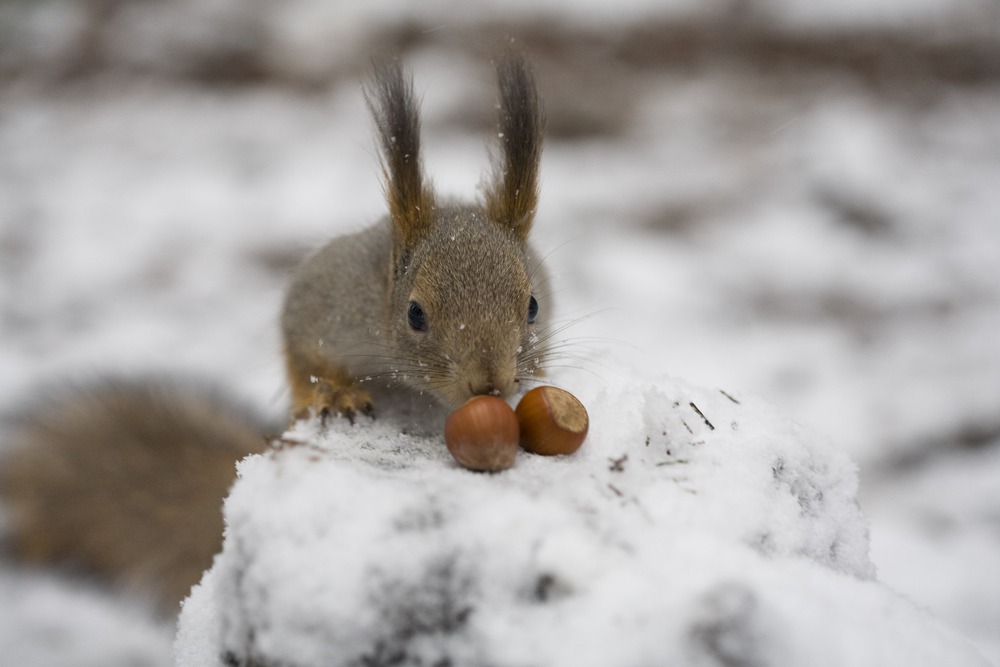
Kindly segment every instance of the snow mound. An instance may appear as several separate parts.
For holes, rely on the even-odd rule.
[[[961,641],[874,581],[866,524],[856,500],[856,469],[842,452],[810,437],[758,400],[666,381],[644,386],[609,388],[583,398],[591,413],[591,434],[581,450],[572,456],[547,458],[522,453],[513,469],[497,474],[471,473],[456,466],[438,436],[404,434],[389,420],[333,423],[325,433],[314,423],[301,424],[285,436],[286,445],[245,460],[225,507],[227,526],[223,551],[183,606],[175,648],[178,665],[628,665],[667,664],[786,665],[985,664]]]

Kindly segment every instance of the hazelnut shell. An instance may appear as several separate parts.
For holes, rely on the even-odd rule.
[[[509,468],[513,465],[518,452],[519,428],[515,413],[504,400],[495,396],[474,396],[449,415],[445,423],[444,436],[447,447],[457,462],[467,469],[478,471],[499,471]]]
[[[543,386],[530,390],[519,402],[516,411],[520,434],[520,444],[526,451],[543,455],[571,454],[581,446],[589,429],[589,416],[583,404],[569,392],[552,386]]]

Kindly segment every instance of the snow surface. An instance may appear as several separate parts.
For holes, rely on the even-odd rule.
[[[591,407],[592,429],[585,446],[572,457],[521,455],[513,469],[494,475],[468,472],[453,463],[439,436],[400,435],[400,425],[389,420],[335,423],[326,431],[315,422],[299,424],[274,451],[245,460],[225,508],[227,531],[223,551],[182,609],[176,651],[179,666],[219,664],[297,665],[407,664],[576,665],[712,664],[716,661],[774,665],[986,665],[973,648],[873,581],[867,527],[856,501],[857,471],[841,451],[814,439],[759,400],[700,390],[666,377],[656,382],[607,387],[583,397]]]
[[[787,649],[801,656],[835,615],[863,646],[867,627],[912,628],[904,642],[961,652],[960,643],[902,600],[912,599],[1000,663],[1000,540],[997,529],[1000,429],[1000,224],[1000,85],[996,76],[997,4],[988,0],[821,3],[793,0],[753,3],[576,3],[571,17],[560,3],[504,3],[482,13],[430,3],[340,3],[335,17],[324,0],[283,3],[229,1],[126,2],[106,27],[105,69],[89,80],[62,76],[77,60],[87,11],[102,4],[50,1],[0,3],[0,396],[3,410],[38,395],[37,384],[112,372],[206,375],[274,415],[284,406],[276,316],[287,271],[309,247],[378,218],[384,209],[358,79],[371,47],[402,44],[424,102],[426,163],[441,191],[467,197],[476,190],[485,156],[480,112],[490,112],[489,71],[477,28],[502,18],[533,34],[550,125],[536,238],[555,277],[559,312],[573,356],[556,376],[598,412],[592,399],[621,386],[636,394],[669,374],[702,387],[722,387],[742,401],[757,393],[804,425],[803,447],[824,438],[859,464],[861,505],[871,524],[871,556],[880,583],[861,581],[802,557],[765,557],[732,537],[734,557],[750,563],[740,592],[705,595],[706,619],[753,599],[762,628],[783,613],[799,622]],[[38,665],[169,665],[172,629],[145,618],[133,603],[4,564],[0,568],[0,654]],[[621,40],[688,20],[707,20],[741,11],[752,31],[834,41],[845,61],[830,67],[814,54],[772,64],[702,53],[629,61]],[[251,54],[277,78],[246,85],[212,85],[212,57]],[[920,48],[915,61],[878,59],[879,35],[957,57],[956,66],[925,72]],[[787,572],[813,593],[808,609],[784,579]]]
[[[149,608],[130,601],[115,600],[98,591],[84,587],[78,582],[56,578],[49,574],[4,569],[0,574],[0,642],[3,664],[13,667],[42,667],[68,665],[79,667],[107,667],[111,665],[146,667],[169,664],[171,653],[171,624],[152,622]]]

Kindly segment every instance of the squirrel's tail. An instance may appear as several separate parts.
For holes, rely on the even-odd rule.
[[[3,546],[22,562],[61,565],[111,581],[114,585],[151,597],[161,610],[174,613],[221,546],[223,527],[221,504],[236,476],[235,463],[247,454],[265,450],[265,425],[247,411],[208,389],[167,382],[116,380],[63,392],[12,421],[0,454],[0,513],[4,519]]]

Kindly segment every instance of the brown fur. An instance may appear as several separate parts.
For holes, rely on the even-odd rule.
[[[249,453],[264,450],[264,427],[254,418],[203,389],[144,381],[140,382],[107,382],[86,389],[69,391],[22,416],[8,432],[0,467],[0,496],[9,521],[6,545],[23,561],[38,564],[65,564],[129,590],[151,595],[162,611],[175,614],[178,605],[211,562],[222,543],[222,501],[235,478],[235,462]]]
[[[527,239],[538,201],[538,164],[541,158],[543,118],[541,107],[528,65],[523,59],[508,53],[498,64],[498,80],[500,91],[500,116],[499,131],[502,154],[494,159],[492,187],[486,193],[486,206],[490,216],[498,220],[508,220],[520,238]]]
[[[366,92],[366,100],[376,125],[377,135],[381,149],[384,181],[383,186],[394,231],[400,235],[393,244],[393,248],[410,249],[426,237],[433,222],[435,203],[434,193],[424,179],[420,149],[420,130],[419,111],[414,97],[412,80],[405,77],[398,63],[394,61],[376,62],[374,78]],[[397,264],[403,258],[396,258]]]

